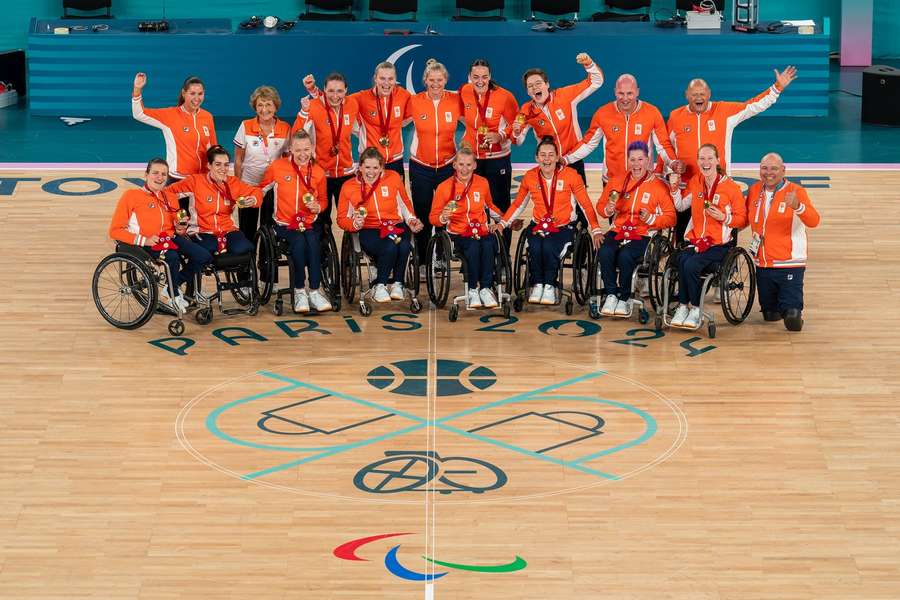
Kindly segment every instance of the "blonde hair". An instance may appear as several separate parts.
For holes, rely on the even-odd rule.
[[[457,149],[456,156],[461,156],[459,155],[477,157],[473,149],[470,144],[466,141],[462,141]]]
[[[449,74],[445,66],[433,58],[431,58],[426,61],[426,65],[423,74],[423,84],[425,83],[429,74],[434,71],[438,71],[442,73],[445,79],[445,80],[449,81]]]
[[[249,103],[254,112],[256,109],[256,105],[259,100],[269,100],[274,103],[276,111],[281,107],[281,99],[279,94],[275,88],[267,85],[263,85],[256,88],[252,93],[250,97]]]

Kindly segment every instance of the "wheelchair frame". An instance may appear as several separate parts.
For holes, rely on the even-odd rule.
[[[192,286],[194,300],[193,305],[197,308],[194,317],[197,323],[203,325],[209,324],[213,320],[214,306],[218,307],[220,314],[230,317],[244,314],[255,316],[260,308],[255,250],[245,254],[235,255],[230,253],[214,254],[213,261],[205,266]],[[203,276],[212,276],[216,283],[216,290],[211,296],[200,293]],[[241,308],[225,308],[222,299],[223,291],[230,291],[233,298]],[[250,281],[242,281],[237,274],[245,267],[250,275]],[[250,288],[250,297],[243,290],[244,286]],[[220,276],[224,272],[224,282]]]
[[[341,247],[340,273],[341,285],[346,301],[350,303],[357,301],[357,289],[359,289],[359,311],[362,316],[370,316],[373,311],[373,301],[374,288],[371,284],[374,279],[370,274],[378,269],[372,259],[362,249],[357,232],[345,232],[342,238]],[[423,309],[418,297],[420,289],[420,279],[415,236],[412,232],[410,240],[412,248],[404,273],[404,296],[409,296],[409,308],[411,312],[418,313]],[[393,303],[401,300],[392,300]]]

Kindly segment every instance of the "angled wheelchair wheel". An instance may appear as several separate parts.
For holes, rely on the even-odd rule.
[[[526,290],[528,282],[527,236],[524,228],[520,233],[517,243],[512,266],[514,292],[517,294]]]
[[[652,308],[658,313],[663,303],[663,291],[662,287],[663,275],[668,259],[672,254],[672,249],[670,241],[668,237],[662,234],[657,234],[651,238],[646,251],[647,267],[647,277],[648,293]]]
[[[341,307],[341,274],[339,257],[336,244],[332,233],[329,229],[322,237],[321,244],[322,285],[329,297],[331,301],[334,311],[339,311]]]
[[[413,298],[417,297],[420,291],[421,282],[415,238],[414,235],[411,239],[412,250],[407,261],[404,277],[404,285],[411,294]]]
[[[92,294],[95,305],[103,318],[113,326],[122,329],[135,329],[144,325],[151,317],[155,311],[158,299],[157,276],[147,264],[128,254],[118,252],[108,256],[102,260],[95,270],[92,281]]]
[[[255,253],[252,252],[248,254],[247,262],[240,267],[230,267],[225,270],[225,278],[228,283],[234,286],[230,290],[233,298],[240,306],[247,307],[249,311],[253,311],[254,304],[257,309],[259,305],[258,286],[258,279],[257,275]]]
[[[498,232],[494,232],[498,250],[494,260],[494,279],[499,284],[501,291],[512,294],[513,293],[512,270],[508,251],[503,236]]]
[[[736,247],[729,251],[722,263],[719,274],[719,290],[723,313],[728,322],[735,325],[744,321],[749,315],[752,309],[756,290],[756,277],[755,266],[750,255],[744,248]]]
[[[592,287],[590,280],[593,267],[593,256],[594,252],[590,234],[583,230],[580,230],[575,240],[572,256],[573,284],[573,295],[576,302],[580,305],[586,304],[591,294]]]
[[[437,231],[429,241],[425,255],[426,259],[426,285],[429,298],[436,308],[443,308],[446,304],[449,295],[451,284],[451,277],[450,258],[452,254],[452,245],[448,234],[444,231]]]
[[[355,302],[356,294],[359,287],[359,259],[353,248],[353,244],[352,233],[344,232],[342,238],[340,260],[340,268],[341,286],[345,300],[349,303]]]
[[[254,240],[257,269],[257,291],[260,305],[264,305],[268,303],[271,297],[275,283],[278,261],[276,240],[274,232],[270,227],[263,226],[257,231]]]

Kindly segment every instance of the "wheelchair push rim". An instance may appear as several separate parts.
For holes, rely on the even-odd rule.
[[[723,262],[719,287],[720,298],[724,316],[728,322],[734,325],[742,323],[750,314],[754,301],[756,285],[755,267],[749,253],[743,248],[738,247],[731,250]]]
[[[426,285],[429,298],[436,308],[443,308],[449,298],[451,270],[450,260],[452,255],[451,245],[448,234],[443,231],[439,231],[429,241],[426,253]],[[439,251],[444,256],[442,264],[439,256]]]
[[[95,305],[103,318],[112,325],[120,329],[136,329],[142,326],[153,316],[158,300],[158,281],[155,275],[145,263],[127,254],[115,253],[104,258],[95,270],[92,280],[92,294]]]

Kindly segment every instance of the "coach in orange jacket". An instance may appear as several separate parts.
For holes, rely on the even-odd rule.
[[[785,179],[785,165],[779,154],[771,153],[764,156],[760,164],[760,180],[752,185],[747,192],[747,214],[752,235],[750,249],[757,266],[757,287],[760,306],[766,321],[783,320],[786,328],[791,331],[802,330],[803,284],[807,259],[807,229],[818,226],[820,217],[804,188]]]

